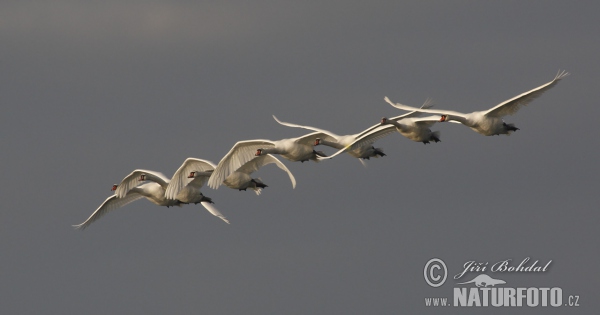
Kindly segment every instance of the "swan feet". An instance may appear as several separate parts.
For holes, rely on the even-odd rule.
[[[377,157],[382,157],[387,155],[382,151],[379,149],[373,147],[374,151],[374,156]]]
[[[518,128],[514,126],[516,125],[512,124],[509,124],[503,123],[503,125],[507,131],[513,131],[513,132],[521,129]]]

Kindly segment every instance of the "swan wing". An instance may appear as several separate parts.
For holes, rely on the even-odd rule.
[[[114,194],[119,198],[125,197],[130,190],[138,186],[145,181],[140,181],[140,176],[143,174],[149,175],[145,180],[150,180],[155,182],[159,184],[163,187],[167,187],[169,183],[169,179],[162,173],[153,171],[140,169],[136,169],[131,173],[124,178],[118,186]]]
[[[109,197],[97,208],[87,220],[82,223],[77,225],[72,226],[77,229],[82,230],[88,227],[92,223],[100,218],[109,212],[113,210],[124,206],[134,201],[135,201],[145,197],[139,193],[131,192],[125,196],[120,198],[115,195]]]
[[[274,155],[269,154],[263,155],[256,157],[242,166],[236,171],[245,173],[250,174],[256,171],[260,168],[266,165],[271,164],[276,164],[279,168],[287,173],[292,183],[293,188],[295,188],[296,184],[295,178],[289,169],[278,159]]]
[[[429,127],[436,123],[440,121],[440,116],[438,115],[432,115],[434,116],[421,117],[417,118],[413,118],[414,123],[420,126],[424,126]]]
[[[356,149],[356,148],[371,145],[378,140],[391,134],[396,132],[396,127],[392,125],[380,125],[376,128],[374,128],[369,132],[362,135],[342,149],[339,150],[333,154],[326,157],[316,157],[319,159],[328,159],[332,158],[349,150]]]
[[[217,167],[210,161],[191,157],[186,159],[176,172],[174,174],[165,192],[165,197],[168,199],[176,199],[176,197],[182,189],[188,185],[193,185],[194,187],[201,188],[208,180],[210,176],[198,176],[193,179],[188,178],[188,175],[192,172],[208,172],[212,171]]]
[[[275,115],[273,115],[273,118],[280,124],[285,126],[297,128],[301,128],[314,131],[316,132],[320,132],[328,135],[328,138],[324,138],[324,140],[335,142],[336,142],[339,137],[339,136],[327,130],[322,129],[314,127],[296,124],[285,122],[279,121]]]
[[[216,167],[208,181],[208,186],[216,190],[229,175],[237,170],[243,165],[254,158],[257,150],[262,148],[273,147],[275,146],[274,141],[261,139],[254,140],[238,141],[221,160]]]
[[[412,111],[424,113],[428,113],[442,115],[452,115],[461,117],[465,117],[465,114],[459,112],[447,110],[432,109],[422,108],[417,108],[406,105],[405,105],[398,103],[392,104],[394,103],[389,103],[394,107],[407,111]]]
[[[418,116],[420,113],[416,111],[411,111],[411,112],[401,115],[390,118],[389,119],[397,121],[404,118],[408,118]],[[420,108],[421,109],[426,109],[431,108],[434,104],[434,103],[433,99],[429,98],[428,97]],[[392,103],[390,99],[388,97],[384,97],[384,100],[389,104],[395,107],[397,106],[395,105],[401,105],[403,104],[396,103]]]
[[[202,206],[212,214],[217,217],[221,219],[228,224],[230,224],[229,220],[217,209],[210,203],[205,201],[201,202]]]
[[[553,80],[547,83],[512,98],[492,108],[485,113],[486,116],[498,117],[502,117],[508,115],[512,115],[516,113],[521,107],[527,105],[534,100],[539,97],[545,92],[555,86],[560,80],[569,75],[569,73],[565,71],[559,71]]]

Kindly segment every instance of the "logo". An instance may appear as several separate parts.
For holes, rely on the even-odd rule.
[[[446,280],[447,276],[447,268],[445,264],[442,260],[437,258],[433,258],[426,263],[424,270],[424,276],[425,280],[430,286],[434,287],[438,287],[444,284]]]
[[[494,286],[497,284],[505,284],[506,282],[502,280],[496,279],[494,279],[489,276],[485,274],[481,274],[481,275],[476,276],[473,280],[461,283],[456,283],[459,284],[465,284],[474,283],[478,287],[482,287],[482,286],[486,287],[490,286]]]
[[[517,264],[513,263],[511,259],[502,260],[494,263],[486,262],[467,261],[457,270],[461,271],[453,277],[455,281],[451,292],[452,296],[447,295],[443,297],[425,297],[425,306],[430,307],[442,307],[446,306],[463,307],[579,307],[579,295],[565,295],[561,287],[537,287],[533,286],[521,287],[513,287],[500,277],[507,279],[501,274],[516,273],[514,274],[544,273],[549,270],[552,260],[550,260],[544,264],[537,260],[532,263],[530,257],[526,257]],[[443,290],[442,286],[447,281],[448,267],[442,259],[434,258],[426,262],[424,269],[424,277],[427,284],[436,290]],[[468,275],[469,280],[462,279],[464,275]]]

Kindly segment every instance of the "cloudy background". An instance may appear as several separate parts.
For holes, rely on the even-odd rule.
[[[510,258],[516,264],[528,256],[542,264],[552,260],[550,271],[542,274],[491,274],[511,287],[562,287],[564,295],[580,295],[580,307],[566,310],[588,314],[599,309],[598,294],[598,159],[599,76],[598,5],[595,1],[507,1],[333,2],[223,1],[205,5],[192,1],[109,1],[90,3],[71,1],[3,1],[0,5],[0,131],[0,157],[3,167],[0,225],[0,312],[6,314],[379,314],[452,313],[458,310],[425,308],[425,297],[452,297],[453,278],[467,260],[492,263]],[[442,143],[423,145],[394,134],[377,143],[389,156],[369,161],[367,169],[347,155],[317,164],[285,161],[299,183],[293,191],[287,175],[272,165],[256,172],[269,186],[259,198],[251,192],[203,188],[232,223],[228,226],[198,205],[164,209],[142,200],[110,213],[84,231],[74,231],[70,226],[84,221],[111,193],[110,186],[138,167],[171,175],[188,156],[218,161],[236,141],[257,138],[276,139],[301,136],[303,131],[278,125],[270,116],[276,114],[281,120],[320,127],[341,134],[356,133],[378,122],[381,117],[403,113],[384,103],[383,96],[415,107],[431,96],[439,108],[467,112],[486,109],[551,80],[560,68],[572,74],[516,115],[505,118],[522,129],[511,136],[485,137],[457,124],[437,124],[431,129],[441,131]],[[423,265],[434,256],[446,261],[450,279],[441,288],[430,288],[423,279]],[[460,309],[464,312],[563,314],[565,308]]]

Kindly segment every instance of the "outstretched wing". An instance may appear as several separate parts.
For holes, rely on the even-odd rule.
[[[125,197],[128,192],[135,187],[139,186],[141,184],[145,181],[140,181],[140,177],[143,173],[147,175],[146,180],[150,180],[157,183],[163,187],[167,187],[169,183],[169,179],[162,173],[153,171],[140,169],[136,169],[131,173],[124,178],[118,186],[114,194],[119,198]]]
[[[393,120],[397,121],[404,118],[408,118],[418,116],[420,113],[416,111],[413,111],[408,113],[401,115],[389,118],[391,120]],[[433,99],[429,98],[428,97],[420,108],[421,109],[426,109],[431,108],[434,104]],[[390,99],[388,97],[384,97],[384,100],[391,105],[395,107],[399,103],[396,104],[392,103]]]
[[[296,184],[295,178],[289,169],[278,159],[274,155],[269,154],[263,155],[256,157],[242,166],[236,171],[245,173],[250,174],[256,171],[260,168],[266,165],[271,164],[275,164],[281,169],[287,173],[292,183],[293,188],[295,188]]]
[[[188,185],[192,184],[199,189],[207,182],[210,176],[198,176],[198,173],[204,173],[213,171],[216,167],[213,163],[207,160],[192,158],[187,158],[184,162],[174,174],[165,192],[165,197],[168,199],[176,199],[176,197],[182,189]],[[188,175],[192,172],[196,172],[197,176],[193,179],[188,178]]]
[[[228,224],[230,224],[229,220],[217,209],[210,203],[205,201],[201,202],[201,204],[212,214],[217,217],[221,219]]]
[[[274,141],[261,139],[255,140],[238,141],[221,160],[216,167],[208,181],[208,186],[216,190],[228,176],[239,169],[243,165],[254,158],[257,150],[262,148],[275,147]]]
[[[87,220],[82,223],[77,225],[73,225],[74,228],[81,230],[87,228],[90,224],[99,219],[103,216],[109,212],[113,210],[124,206],[134,201],[135,201],[145,197],[139,193],[131,192],[122,198],[120,198],[115,195],[108,197],[93,213]]]
[[[405,105],[398,103],[393,104],[395,103],[387,102],[394,107],[407,111],[424,113],[428,113],[442,115],[452,115],[462,117],[466,116],[464,115],[466,114],[460,112],[445,110],[433,109],[421,108],[417,108]],[[386,101],[389,100],[386,96]],[[396,116],[399,117],[401,116]]]
[[[498,117],[502,117],[508,115],[512,115],[516,113],[522,106],[525,106],[540,96],[545,92],[555,86],[560,80],[569,75],[569,73],[565,71],[559,71],[553,80],[545,84],[526,92],[512,98],[492,108],[485,113],[486,116]]]
[[[323,137],[324,140],[333,142],[337,142],[339,136],[327,130],[322,129],[314,127],[301,125],[285,122],[279,121],[275,115],[273,115],[273,118],[280,124],[285,126],[297,128],[301,128],[318,132],[322,133],[327,135],[327,137]]]

